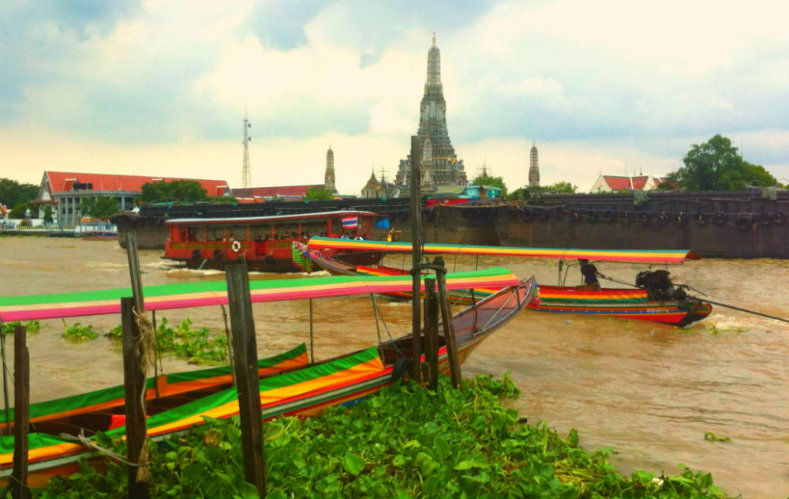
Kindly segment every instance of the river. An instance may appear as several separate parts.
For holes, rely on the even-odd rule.
[[[531,422],[545,421],[563,435],[576,427],[584,449],[608,447],[615,451],[610,460],[624,474],[640,469],[671,474],[682,472],[681,464],[712,473],[716,483],[729,495],[749,498],[788,497],[789,489],[789,324],[724,308],[716,307],[709,318],[684,329],[637,321],[524,312],[482,344],[464,366],[464,375],[509,373],[522,391],[520,398],[509,403]],[[35,294],[129,286],[126,253],[113,241],[26,237],[0,237],[0,295]],[[122,362],[118,342],[104,337],[82,344],[71,344],[61,338],[62,321],[44,321],[40,332],[29,336],[32,401],[45,400],[122,383]],[[789,316],[789,260],[732,260],[706,259],[669,267],[675,282],[684,282],[706,293],[712,300],[783,317]],[[315,300],[315,357],[325,358],[378,341],[369,297]],[[253,305],[260,356],[271,355],[309,339],[309,304],[299,301]],[[161,251],[141,251],[142,280],[145,285],[224,278],[223,272],[182,270],[160,258]],[[558,269],[553,261],[467,257],[447,262],[451,271],[491,265],[508,266],[519,276],[535,273],[539,282],[556,283]],[[397,336],[411,328],[409,304],[378,300],[386,323],[380,334]],[[213,307],[163,313],[172,324],[190,316],[196,326],[223,329],[222,311]],[[597,264],[602,273],[630,283],[641,266],[622,264]],[[92,325],[103,333],[120,323],[119,315],[67,320]],[[163,359],[165,372],[196,368],[176,359]],[[292,278],[298,275],[252,274],[252,279]],[[731,442],[709,442],[703,436],[710,432]],[[577,267],[568,277],[568,284],[578,284]],[[400,264],[404,258],[397,256],[387,263]]]

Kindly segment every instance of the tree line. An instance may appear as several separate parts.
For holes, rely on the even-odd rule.
[[[693,144],[683,159],[684,166],[666,176],[666,180],[658,185],[658,190],[683,190],[691,192],[704,191],[735,191],[758,187],[783,186],[762,166],[745,161],[729,138],[718,134],[702,144]],[[496,186],[502,188],[502,197],[509,200],[518,200],[534,198],[544,193],[575,193],[578,188],[569,182],[563,181],[544,187],[522,187],[508,194],[506,185],[501,177],[490,177],[486,175],[480,175],[472,181],[472,185],[483,185]]]
[[[661,190],[681,189],[688,191],[727,191],[742,190],[755,187],[783,186],[762,166],[745,161],[729,138],[718,134],[702,144],[693,144],[683,159],[684,166],[667,175],[667,180],[657,187]],[[138,204],[179,202],[183,203],[204,202],[237,202],[233,197],[210,197],[198,181],[177,180],[169,182],[144,183],[138,200]],[[33,202],[38,194],[38,186],[0,177],[0,203],[8,209],[10,218],[24,218],[28,210],[42,217],[46,221],[52,221],[52,208],[47,204],[40,212]],[[473,179],[471,185],[492,186],[501,188],[503,199],[518,200],[533,198],[545,193],[575,193],[579,188],[570,182],[562,181],[543,187],[522,187],[510,193],[502,177],[495,177],[484,174]],[[105,219],[119,210],[118,200],[100,194],[98,197],[82,196],[80,203],[80,215]],[[305,200],[320,200],[333,198],[331,192],[311,187],[305,195]]]

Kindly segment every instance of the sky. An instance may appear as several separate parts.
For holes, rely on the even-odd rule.
[[[417,131],[432,33],[441,52],[441,75],[447,106],[447,125],[454,148],[470,179],[486,168],[489,175],[501,176],[511,190],[527,184],[530,146],[537,144],[542,185],[568,180],[587,192],[599,174],[663,174],[679,169],[687,150],[719,133],[729,137],[747,161],[765,166],[778,180],[789,184],[789,3],[785,0],[722,1],[686,0],[651,2],[626,0],[454,1],[370,0],[364,1],[136,0],[5,0],[0,3],[0,176],[38,185],[45,170],[219,179],[241,188],[244,109],[251,121],[250,165],[253,186],[323,184],[327,148],[334,150],[337,187],[341,193],[358,195],[373,170],[392,180]]]

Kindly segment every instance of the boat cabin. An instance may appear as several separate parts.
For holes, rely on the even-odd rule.
[[[208,268],[223,269],[226,264],[243,259],[247,262],[250,269],[277,272],[295,272],[301,270],[292,262],[292,246],[294,242],[306,242],[313,236],[355,239],[369,239],[379,215],[368,211],[333,211],[312,213],[255,217],[212,218],[196,218],[174,219],[166,221],[169,233],[165,246],[164,258],[184,262],[190,268]],[[355,255],[354,258],[362,257],[365,261],[377,259],[369,253],[365,255]],[[383,255],[378,253],[377,260]]]

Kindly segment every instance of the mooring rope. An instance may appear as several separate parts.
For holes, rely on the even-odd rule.
[[[763,313],[727,304],[711,300],[706,298],[700,300],[711,304],[763,317],[789,323],[789,319],[784,318]],[[639,289],[644,289],[629,283],[599,274],[602,279],[633,287]],[[700,293],[703,295],[707,296],[707,294],[697,289],[684,284],[678,284],[677,287],[684,287]]]
[[[111,450],[100,446],[84,435],[84,431],[81,431],[79,435],[76,436],[62,432],[59,436],[64,439],[81,443],[84,446],[100,453],[114,460],[126,465],[140,468],[149,466],[147,458],[147,450],[145,453],[145,460],[142,459],[142,454],[141,454],[139,463],[133,463],[129,461],[123,456],[114,452]]]
[[[155,366],[156,359],[154,353],[155,339],[155,331],[151,321],[147,313],[143,312],[139,313],[134,309],[135,320],[140,336],[137,347],[140,355],[143,379],[147,379],[152,366]],[[148,455],[147,442],[143,441],[138,459],[139,466],[136,476],[138,482],[147,482],[149,477],[149,470],[146,464],[148,460]],[[144,385],[141,394],[141,406],[145,415],[145,410],[146,390]]]
[[[397,344],[394,340],[389,330],[385,320],[377,305],[377,301],[374,299],[373,294],[371,294],[372,300],[372,304],[374,312],[376,319],[376,326],[378,330],[378,320],[379,316],[388,337],[393,347],[397,354],[401,356],[403,355]],[[379,346],[381,343],[380,328],[378,333],[379,337]]]

